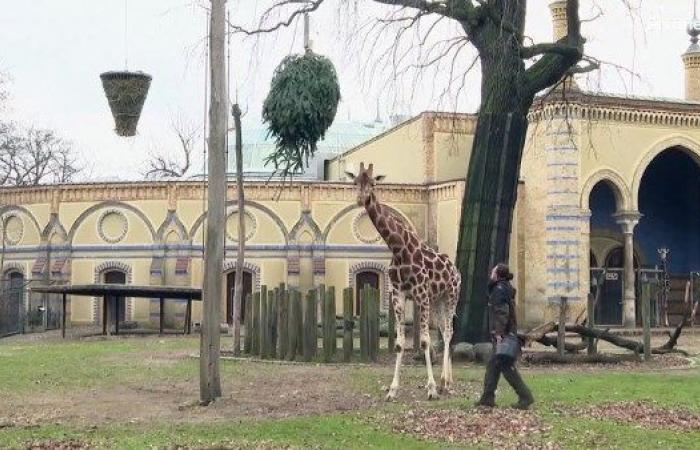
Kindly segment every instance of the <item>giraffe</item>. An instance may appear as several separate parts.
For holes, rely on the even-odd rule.
[[[390,284],[390,296],[397,324],[395,372],[386,398],[387,402],[395,399],[399,388],[399,373],[405,348],[404,309],[406,297],[412,299],[415,306],[420,307],[420,344],[425,356],[428,380],[427,387],[428,399],[437,399],[438,395],[431,365],[429,323],[431,308],[435,308],[435,315],[445,343],[440,387],[441,393],[447,393],[453,380],[449,346],[453,332],[453,323],[461,282],[460,273],[446,255],[435,251],[422,241],[411,227],[379,202],[374,192],[376,182],[381,181],[385,176],[373,176],[373,164],[369,164],[367,170],[361,162],[358,175],[346,172],[358,189],[357,204],[366,210],[371,221],[393,254],[388,273]]]

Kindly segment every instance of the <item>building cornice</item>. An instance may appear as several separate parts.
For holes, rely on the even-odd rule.
[[[170,181],[89,183],[62,185],[47,185],[27,187],[3,188],[0,192],[0,204],[13,205],[46,204],[56,209],[60,203],[94,203],[106,201],[132,202],[143,201],[165,201],[169,209],[177,208],[176,202],[186,200],[202,200],[205,186],[201,182],[193,181]],[[332,201],[355,202],[357,193],[354,184],[342,182],[312,181],[305,180],[290,183],[254,181],[245,183],[246,199],[254,201],[300,201],[307,198],[313,201],[325,200]],[[388,202],[422,203],[427,201],[432,190],[443,188],[449,190],[451,186],[463,183],[461,180],[426,184],[384,183],[376,187],[378,196]],[[229,182],[227,198],[236,199],[236,187],[234,182]]]
[[[554,91],[550,95],[535,102],[528,115],[530,122],[566,117],[571,119],[633,123],[644,125],[656,125],[678,127],[700,127],[700,102],[654,98],[607,95],[568,89],[564,95],[561,91]]]

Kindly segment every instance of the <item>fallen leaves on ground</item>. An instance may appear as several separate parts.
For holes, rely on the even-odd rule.
[[[51,440],[47,441],[43,441],[33,442],[27,444],[26,449],[29,450],[82,450],[90,448],[89,444],[83,442],[75,441],[56,441]]]
[[[522,367],[537,368],[545,368],[548,370],[563,371],[580,370],[588,372],[595,372],[617,370],[615,371],[642,370],[656,370],[672,368],[682,368],[691,366],[691,359],[678,355],[672,354],[654,355],[651,361],[647,362],[630,354],[611,354],[603,355],[611,360],[603,362],[572,361],[563,362],[548,360],[542,360],[542,355],[546,354],[549,355],[554,352],[524,352],[521,361]],[[579,356],[584,357],[581,353]]]
[[[531,442],[531,438],[545,436],[551,427],[544,424],[531,412],[512,409],[497,409],[491,410],[477,409],[467,411],[451,410],[411,410],[393,420],[392,427],[395,432],[414,435],[424,438],[466,444],[490,444],[493,448],[525,450],[533,449],[552,450],[561,448],[557,443],[551,442],[539,443]]]
[[[700,431],[700,413],[682,409],[673,409],[661,407],[654,402],[644,401],[634,401],[632,402],[618,402],[573,409],[574,414],[597,419],[610,419],[622,422],[631,423],[641,427],[646,427],[684,431]]]

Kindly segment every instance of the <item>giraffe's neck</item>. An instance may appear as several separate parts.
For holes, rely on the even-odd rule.
[[[406,227],[392,215],[388,213],[387,209],[381,206],[374,193],[371,193],[365,202],[365,208],[370,219],[379,233],[394,255],[399,255],[407,244],[404,239]]]

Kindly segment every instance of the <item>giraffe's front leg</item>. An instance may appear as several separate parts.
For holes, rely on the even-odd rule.
[[[403,355],[405,348],[405,335],[404,314],[405,296],[394,286],[391,287],[391,296],[392,306],[395,314],[396,332],[397,333],[395,350],[396,352],[396,358],[394,376],[389,391],[386,396],[386,401],[391,401],[395,399],[399,388],[399,373],[402,363]]]
[[[438,399],[439,397],[436,384],[433,373],[430,352],[430,345],[431,343],[429,331],[430,304],[427,296],[424,293],[422,299],[423,300],[416,302],[421,305],[420,318],[420,342],[421,348],[424,352],[428,379],[427,387],[429,400]]]

